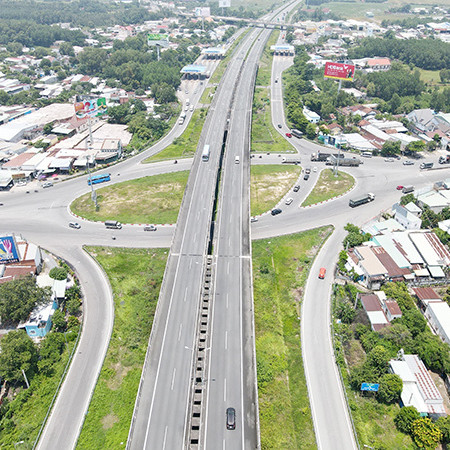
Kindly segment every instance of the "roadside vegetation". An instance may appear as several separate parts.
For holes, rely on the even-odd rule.
[[[106,272],[112,286],[114,301],[114,326],[108,350],[77,445],[77,449],[112,448],[116,449],[125,448],[149,338],[168,253],[167,249],[142,249],[95,247],[87,247],[86,250],[96,259]]]
[[[91,193],[83,195],[72,202],[71,209],[74,214],[94,221],[117,220],[123,223],[176,223],[180,206],[189,174],[188,171],[177,172],[146,177],[135,179],[98,189],[97,191],[98,211],[91,199]]]
[[[322,202],[338,196],[346,192],[351,189],[355,182],[354,178],[346,172],[338,171],[337,176],[335,176],[333,170],[329,169],[325,169],[320,172],[318,181],[309,195],[302,204],[301,206],[306,206]]]
[[[301,167],[296,165],[287,165],[283,166],[277,165],[251,165],[250,199],[251,205],[251,215],[258,215],[268,211],[276,205],[293,185],[300,175]]]
[[[66,291],[66,298],[53,313],[52,328],[38,344],[29,337],[24,329],[15,329],[19,321],[26,321],[31,310],[37,305],[51,301],[49,292],[47,288],[42,289],[36,285],[35,279],[30,276],[11,281],[0,285],[0,303],[3,326],[14,328],[1,338],[0,369],[1,385],[0,392],[2,399],[0,407],[0,448],[9,449],[15,448],[17,443],[21,442],[22,448],[33,448],[42,426],[65,374],[69,361],[76,346],[80,325],[79,319],[81,302],[80,297],[81,293],[77,283]],[[59,268],[55,268],[53,274],[57,271],[67,277],[68,269],[64,264]],[[22,369],[26,376],[25,380]]]
[[[273,449],[316,448],[315,438],[303,367],[300,337],[299,317],[304,285],[312,262],[316,253],[331,231],[331,227],[324,227],[297,234],[254,241],[252,247],[256,350],[259,404],[261,431],[261,449]]]
[[[270,86],[273,56],[270,50],[270,46],[275,44],[279,36],[279,32],[272,32],[272,33],[264,49],[262,57],[259,64],[253,103],[252,116],[252,124],[251,147],[251,152],[266,152],[279,153],[294,152],[293,148],[278,132],[273,126],[272,121],[270,99]]]
[[[336,358],[342,376],[360,445],[369,446],[378,449],[400,448],[405,449],[423,448],[434,449],[441,443],[446,445],[450,443],[450,418],[442,418],[433,423],[427,418],[421,418],[417,410],[413,407],[400,408],[399,403],[403,385],[401,378],[388,372],[388,361],[397,358],[399,350],[403,349],[405,354],[416,354],[422,360],[444,397],[446,393],[444,382],[445,374],[450,371],[450,348],[438,336],[434,335],[405,283],[399,282],[386,283],[381,288],[389,299],[396,300],[402,312],[402,318],[393,320],[390,326],[382,328],[378,333],[372,330],[357,295],[361,289],[350,281],[357,275],[345,269],[346,252],[342,251],[339,258],[338,267],[341,275],[349,277],[346,285],[334,286],[333,305],[333,333]],[[361,244],[368,238],[355,225],[347,224],[345,228],[348,233],[343,243],[344,247],[353,247]],[[377,393],[365,393],[360,390],[362,382],[375,383],[380,385]]]

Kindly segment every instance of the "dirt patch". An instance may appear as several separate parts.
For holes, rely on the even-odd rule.
[[[108,415],[104,417],[101,419],[102,427],[104,430],[112,428],[115,423],[119,422],[119,421],[118,417],[113,414],[108,414]]]
[[[112,391],[117,390],[120,386],[123,380],[127,374],[132,368],[133,367],[126,367],[120,364],[121,363],[116,363],[116,364],[112,366],[112,368],[115,372],[115,376],[108,380],[107,385],[109,389],[114,390]]]

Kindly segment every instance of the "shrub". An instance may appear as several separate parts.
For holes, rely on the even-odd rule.
[[[403,381],[398,375],[394,374],[385,374],[380,381],[380,385],[379,390],[377,396],[380,401],[387,404],[395,402],[399,399],[403,388]]]
[[[67,276],[68,272],[66,268],[62,267],[55,267],[50,270],[49,275],[52,278],[56,280],[63,280],[67,279]]]
[[[420,414],[414,406],[407,406],[402,408],[394,419],[394,422],[398,430],[406,434],[410,434],[411,430],[412,423],[420,418]]]
[[[442,438],[442,434],[440,430],[436,425],[432,423],[431,418],[423,417],[413,422],[411,426],[411,433],[415,443],[419,448],[434,450],[438,445]]]

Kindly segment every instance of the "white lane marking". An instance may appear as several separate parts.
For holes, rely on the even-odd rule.
[[[171,390],[173,390],[175,379],[176,372],[176,368],[174,368],[172,377],[171,386]]]
[[[168,425],[167,427],[166,425],[164,435],[163,446],[163,450],[165,449],[167,436],[168,429]]]
[[[231,235],[228,240],[228,246],[231,247]]]
[[[227,350],[227,343],[228,333],[229,332],[225,331],[225,350]]]
[[[188,287],[186,287],[185,290],[184,298],[184,302],[186,302],[187,296]]]
[[[227,275],[229,275],[230,262],[228,260],[227,265]]]
[[[225,442],[225,438],[223,441],[223,447],[222,445],[223,450],[225,450],[226,446]]]
[[[182,329],[182,323],[180,323],[178,337],[178,341],[180,341]]]
[[[192,267],[192,260],[193,262],[192,258],[189,263],[189,269],[193,268]]]
[[[226,299],[226,307],[228,310],[228,305],[229,295],[227,292]]]
[[[226,377],[224,380],[224,402],[226,402]]]

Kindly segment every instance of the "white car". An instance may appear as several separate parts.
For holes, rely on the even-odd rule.
[[[70,228],[79,229],[81,228],[81,225],[79,223],[75,222],[69,222],[69,226]]]
[[[384,161],[387,162],[394,162],[394,159],[392,158],[385,158]]]
[[[259,221],[258,220],[258,218],[253,216],[253,218],[252,216],[250,220],[251,222],[251,223]]]
[[[45,188],[53,187],[53,183],[51,182],[47,182],[43,184],[42,187]]]
[[[285,202],[286,205],[289,205],[293,202],[293,198],[287,198]]]

